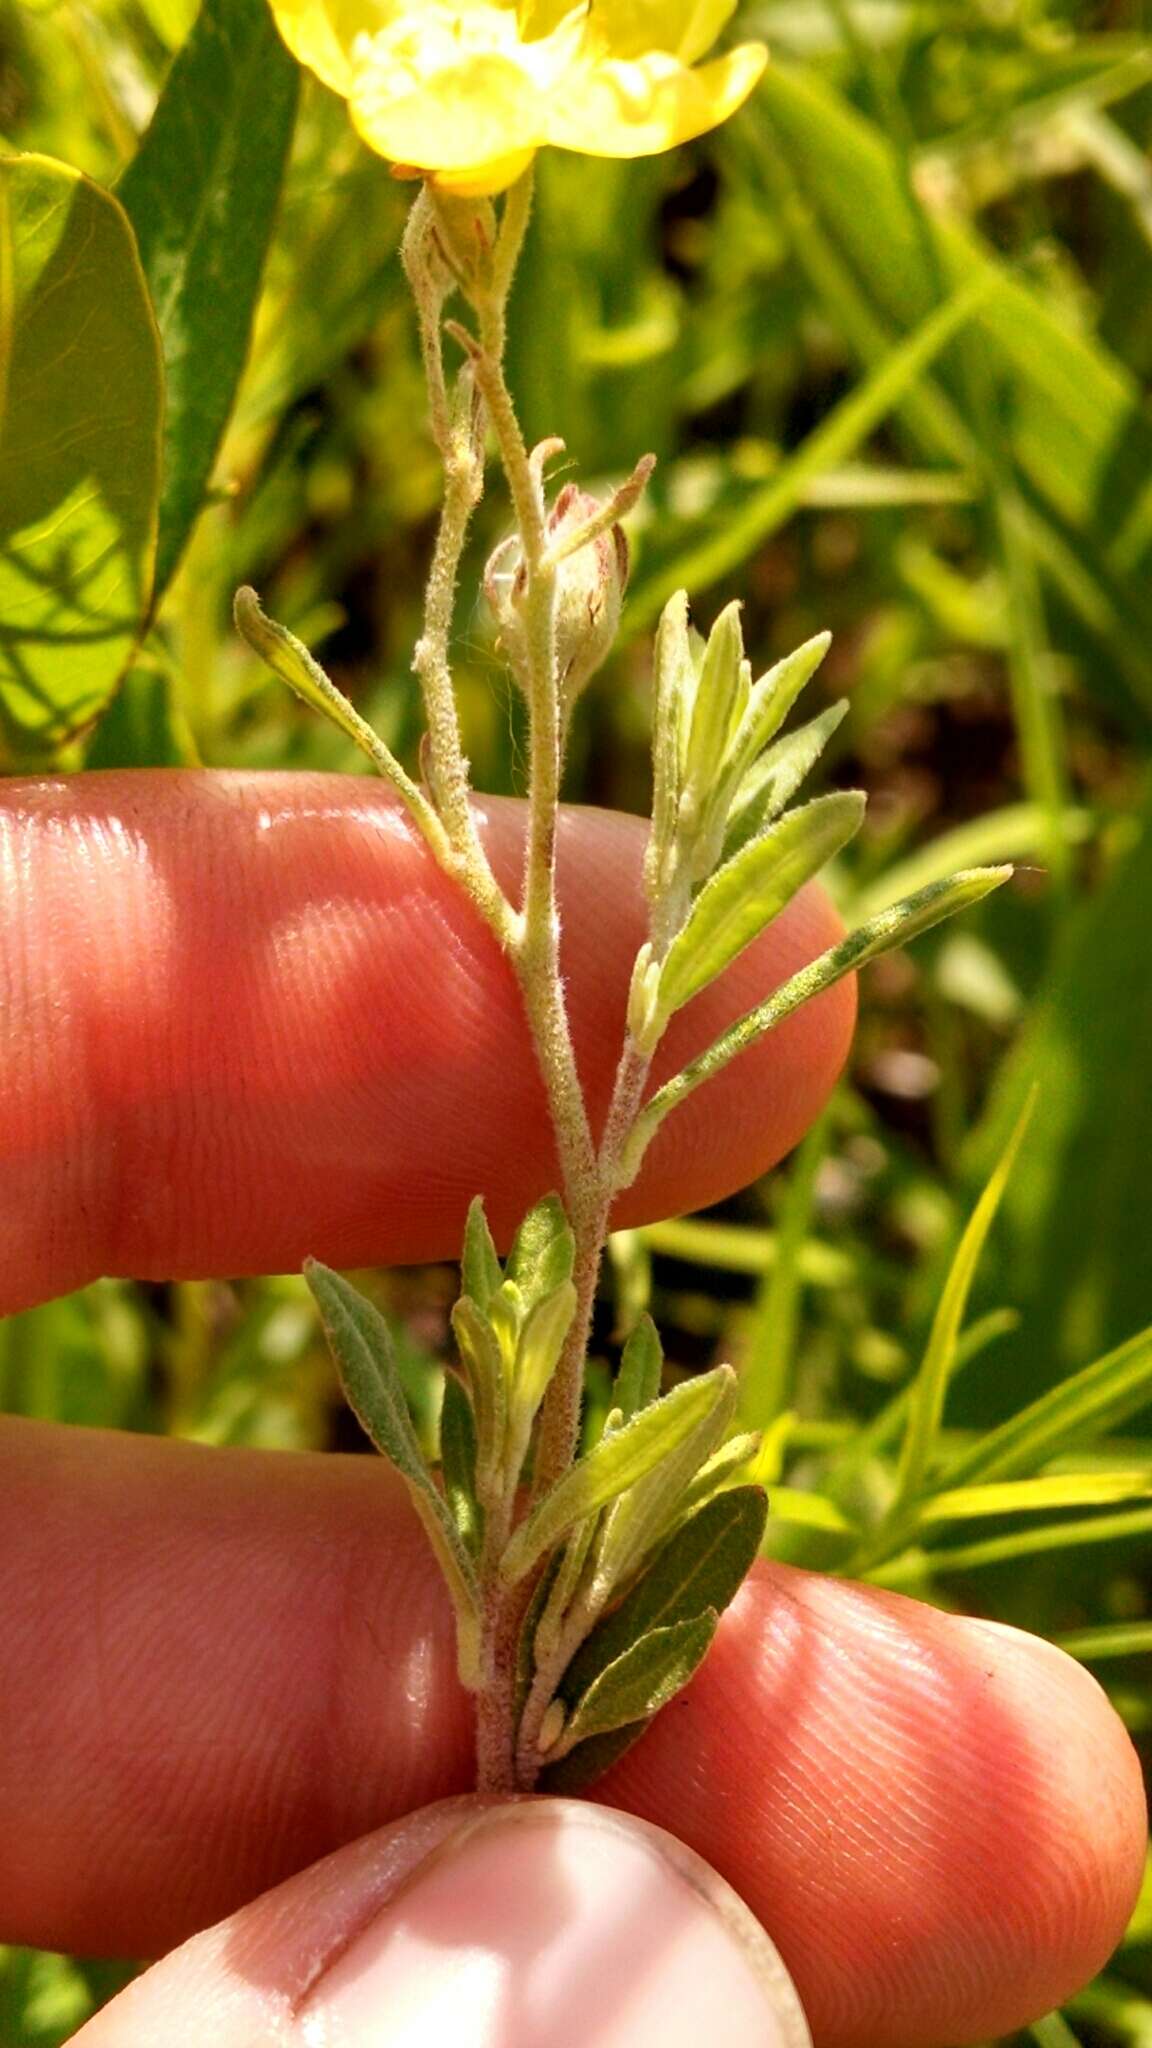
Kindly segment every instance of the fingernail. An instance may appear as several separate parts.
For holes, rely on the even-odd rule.
[[[658,1829],[603,1808],[570,1801],[534,1799],[489,1809],[445,1840],[318,1981],[298,2017],[300,2039],[311,2048],[441,2048],[449,2040],[455,2048],[694,2048],[714,2038],[729,2048],[812,2048],[801,2006],[778,1954],[746,1907],[701,1859]]]

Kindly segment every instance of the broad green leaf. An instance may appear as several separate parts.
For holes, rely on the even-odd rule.
[[[951,1488],[925,1501],[919,1510],[920,1523],[929,1524],[1014,1514],[1110,1505],[1152,1497],[1152,1464],[1144,1468],[1114,1472],[1069,1473]]]
[[[456,1610],[461,1680],[473,1688],[479,1681],[479,1591],[473,1564],[451,1511],[428,1469],[413,1428],[396,1364],[391,1334],[382,1314],[344,1278],[314,1259],[303,1270],[317,1303],[347,1399],[371,1440],[404,1479],[446,1580]]]
[[[572,1707],[600,1675],[640,1638],[654,1629],[694,1619],[708,1609],[724,1613],[758,1555],[769,1505],[761,1488],[745,1486],[721,1493],[683,1523],[661,1548],[625,1599],[589,1633],[557,1686],[559,1695]]]
[[[463,1250],[461,1274],[463,1292],[472,1299],[481,1312],[486,1310],[490,1297],[500,1286],[503,1276],[493,1240],[488,1226],[482,1197],[476,1196],[469,1206]]]
[[[668,950],[659,982],[659,1013],[665,1020],[714,979],[749,945],[793,897],[858,830],[864,813],[864,796],[856,792],[840,792],[822,797],[789,814],[741,850],[702,887],[686,923]]]
[[[847,712],[848,702],[844,698],[774,745],[746,773],[738,789],[730,811],[723,855],[726,860],[780,815],[806,779]]]
[[[444,1377],[444,1387],[439,1429],[440,1455],[445,1497],[465,1545],[473,1555],[479,1550],[483,1530],[483,1515],[476,1498],[476,1468],[477,1446],[475,1420],[468,1394],[454,1372],[446,1371]]]
[[[651,1316],[646,1311],[641,1316],[625,1342],[614,1388],[614,1402],[622,1411],[626,1421],[654,1402],[659,1396],[663,1370],[663,1351],[656,1327]]]
[[[558,1757],[585,1740],[650,1718],[678,1694],[699,1668],[711,1644],[720,1617],[710,1609],[693,1619],[654,1629],[631,1646],[590,1685],[567,1722],[557,1749]]]
[[[976,1442],[971,1449],[947,1466],[942,1476],[950,1489],[976,1482],[985,1483],[1027,1475],[1063,1452],[1076,1452],[1121,1424],[1152,1399],[1152,1332],[1150,1328],[1062,1383]]]
[[[723,1442],[735,1414],[738,1387],[733,1374],[724,1397],[710,1409],[659,1466],[620,1496],[606,1512],[597,1541],[592,1581],[592,1597],[598,1610],[632,1576],[683,1513],[685,1496],[700,1469]]]
[[[979,1260],[1002,1199],[1035,1105],[1034,1095],[1026,1103],[1007,1144],[969,1219],[942,1289],[922,1363],[911,1391],[908,1418],[898,1465],[892,1516],[923,1491],[942,1419],[948,1384],[954,1369],[963,1320]]]
[[[503,1556],[501,1575],[511,1583],[526,1573],[544,1552],[562,1540],[574,1525],[644,1478],[694,1432],[703,1419],[732,1402],[736,1382],[730,1368],[724,1366],[687,1381],[644,1410],[613,1435],[600,1441],[558,1481],[515,1532]]]
[[[35,766],[99,716],[115,689],[147,618],[153,580],[163,397],[159,343],[129,223],[117,200],[67,166],[39,155],[0,159],[0,767]]]
[[[520,1289],[527,1309],[571,1279],[574,1260],[574,1239],[558,1196],[549,1195],[536,1204],[520,1225],[506,1263],[506,1276]]]
[[[637,1119],[622,1158],[621,1185],[626,1187],[637,1172],[649,1142],[665,1116],[692,1092],[804,1003],[878,956],[911,940],[961,909],[976,902],[1010,878],[1011,868],[981,869],[955,875],[880,913],[785,982],[762,1004],[737,1021],[707,1051],[656,1092]]]
[[[203,0],[194,28],[172,64],[151,123],[117,190],[134,228],[163,343],[168,392],[155,595],[165,590],[202,504],[248,350],[263,268],[294,125],[300,73],[276,31],[266,0]]]

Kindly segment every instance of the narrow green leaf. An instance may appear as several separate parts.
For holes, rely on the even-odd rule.
[[[625,1599],[588,1634],[556,1688],[568,1705],[573,1707],[590,1686],[633,1644],[654,1629],[691,1620],[710,1608],[720,1615],[731,1602],[759,1553],[768,1510],[767,1497],[759,1487],[740,1487],[718,1495],[682,1524],[661,1548]]]
[[[164,472],[155,586],[158,598],[170,580],[200,509],[246,358],[267,250],[292,137],[300,75],[278,34],[265,0],[204,0],[191,33],[173,62],[148,130],[119,184],[118,194],[133,224],[162,339],[167,377]]]
[[[646,1311],[640,1317],[625,1343],[614,1388],[614,1403],[623,1412],[625,1422],[658,1399],[663,1371],[663,1351],[653,1318]]]
[[[1152,1653],[1152,1622],[1144,1621],[1086,1629],[1063,1635],[1055,1639],[1059,1647],[1086,1663],[1114,1658],[1134,1656],[1145,1657]]]
[[[503,1275],[486,1217],[483,1199],[477,1195],[469,1206],[463,1250],[461,1272],[463,1292],[472,1299],[481,1312],[486,1310],[491,1296],[500,1286]]]
[[[459,1298],[451,1310],[452,1329],[465,1370],[477,1424],[478,1449],[477,1460],[478,1484],[485,1499],[502,1471],[507,1421],[508,1389],[501,1346],[487,1318],[468,1294]]]
[[[635,1573],[683,1512],[684,1497],[700,1468],[723,1441],[735,1414],[738,1388],[733,1374],[724,1394],[675,1448],[669,1451],[658,1466],[616,1499],[605,1515],[596,1546],[591,1596],[597,1610]]]
[[[656,901],[662,891],[664,866],[675,839],[681,786],[680,759],[680,735],[687,723],[682,700],[696,686],[688,632],[687,596],[682,590],[671,598],[662,613],[655,637],[652,716],[653,790],[652,826],[645,858],[645,885],[650,898]]]
[[[622,1159],[621,1186],[626,1186],[635,1177],[649,1142],[666,1115],[692,1092],[798,1008],[854,970],[895,947],[906,944],[937,923],[976,902],[1010,878],[1010,867],[971,870],[932,885],[875,917],[789,979],[762,1004],[737,1021],[709,1049],[656,1092],[637,1119]]]
[[[726,860],[780,815],[804,782],[849,709],[844,698],[769,748],[744,776],[731,807],[723,852]]]
[[[573,1528],[561,1552],[555,1553],[556,1568],[551,1577],[551,1590],[547,1604],[542,1611],[534,1640],[534,1668],[551,1662],[556,1653],[573,1599],[581,1582],[601,1517],[595,1513]]]
[[[117,201],[77,172],[44,156],[26,155],[0,160],[0,769],[37,766],[97,717],[110,699],[146,621],[153,579],[163,398],[159,343],[129,223]]]
[[[954,1369],[963,1320],[980,1257],[1001,1202],[1035,1105],[1035,1095],[1029,1098],[965,1228],[940,1295],[925,1354],[911,1392],[908,1419],[897,1469],[895,1493],[890,1513],[893,1517],[921,1493],[937,1442],[948,1384]]]
[[[401,766],[384,741],[350,704],[301,641],[263,611],[255,590],[245,585],[236,592],[233,609],[236,630],[257,656],[311,708],[317,711],[358,748],[399,795],[431,848],[446,865],[449,858],[448,843],[441,820],[425,794]]]
[[[1152,1464],[1141,1469],[1113,1472],[1049,1474],[1034,1478],[992,1482],[948,1489],[925,1502],[919,1512],[920,1523],[931,1524],[1012,1514],[1113,1505],[1152,1497]]]
[[[745,1432],[730,1438],[701,1465],[695,1477],[684,1490],[677,1513],[677,1523],[685,1519],[723,1492],[733,1490],[741,1481],[750,1482],[754,1476],[749,1469],[761,1448],[763,1440],[759,1432]],[[761,1484],[757,1475],[756,1484]]]
[[[710,1647],[720,1617],[711,1609],[691,1619],[655,1629],[637,1641],[591,1684],[568,1721],[556,1753],[561,1756],[580,1742],[650,1718],[677,1695],[695,1674]]]
[[[476,1469],[477,1443],[475,1419],[468,1393],[454,1373],[448,1370],[444,1376],[444,1389],[440,1420],[440,1455],[445,1497],[466,1547],[474,1557],[479,1551],[483,1530],[483,1515],[476,1497]]]
[[[561,1541],[575,1524],[634,1485],[665,1459],[716,1409],[727,1405],[734,1399],[735,1379],[729,1367],[721,1366],[709,1373],[687,1381],[635,1416],[620,1431],[601,1441],[560,1479],[513,1534],[502,1561],[501,1576],[513,1582],[527,1572],[544,1552]]]
[[[792,1487],[772,1486],[770,1507],[773,1519],[789,1524],[818,1529],[833,1534],[852,1535],[856,1533],[855,1527],[839,1507],[824,1495]]]
[[[723,530],[688,549],[638,587],[625,614],[625,632],[652,617],[672,591],[685,587],[694,593],[721,579],[743,564],[796,510],[814,479],[843,465],[886,418],[897,409],[964,325],[983,309],[996,280],[982,276],[888,349],[885,357],[803,443],[798,452],[724,524]]]
[[[1152,1331],[1151,1327],[1054,1388],[982,1438],[947,1467],[943,1475],[950,1489],[977,1481],[1007,1480],[1031,1472],[1066,1451],[1078,1452],[1120,1424],[1152,1398]]]
[[[1039,1525],[972,1544],[911,1549],[870,1574],[885,1584],[919,1583],[928,1574],[962,1574],[1037,1555],[1062,1552],[1111,1541],[1142,1541],[1152,1534],[1152,1510],[1134,1510],[1127,1513],[1105,1514]]]
[[[535,1205],[521,1224],[506,1262],[505,1273],[519,1288],[528,1309],[571,1279],[574,1261],[574,1240],[558,1195],[549,1195]]]
[[[863,818],[865,799],[859,792],[839,792],[818,799],[787,815],[744,847],[703,886],[683,928],[668,950],[659,984],[659,1009],[665,1020],[719,975],[856,832]]]
[[[800,694],[823,661],[831,642],[832,634],[826,631],[815,636],[778,662],[754,685],[739,728],[733,740],[725,768],[737,784],[760,756],[781,727]]]
[[[711,794],[742,708],[741,699],[747,697],[749,680],[745,663],[740,601],[734,600],[719,614],[708,638],[696,690],[683,766],[683,777],[686,799],[701,808]]]
[[[404,1480],[445,1577],[456,1610],[461,1679],[470,1688],[479,1683],[479,1592],[474,1567],[454,1518],[425,1461],[409,1415],[388,1326],[381,1313],[344,1278],[314,1259],[305,1263],[305,1277],[316,1300],[346,1397],[372,1442],[389,1459]]]
[[[527,1417],[535,1416],[557,1364],[577,1307],[576,1289],[570,1279],[564,1279],[553,1291],[537,1301],[525,1320],[518,1346],[515,1373],[515,1400]]]

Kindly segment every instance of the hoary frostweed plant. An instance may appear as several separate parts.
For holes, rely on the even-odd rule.
[[[439,1469],[427,1462],[410,1420],[386,1320],[344,1278],[315,1261],[307,1271],[351,1407],[405,1482],[440,1564],[456,1613],[460,1678],[476,1700],[478,1783],[483,1790],[574,1789],[598,1775],[692,1676],[761,1544],[767,1510],[753,1436],[733,1435],[737,1382],[726,1364],[662,1393],[662,1346],[646,1316],[626,1338],[608,1412],[593,1442],[579,1442],[585,1362],[598,1271],[615,1197],[633,1181],[655,1132],[682,1101],[799,1006],[868,960],[987,893],[1007,870],[968,871],[892,907],[806,966],[653,1093],[649,1068],[671,1018],[731,962],[859,830],[865,799],[848,791],[793,801],[845,707],[781,731],[828,645],[823,634],[758,676],[744,649],[738,605],[729,605],[702,638],[681,593],[664,610],[654,647],[652,819],[643,876],[649,927],[635,963],[612,1101],[601,1134],[593,1133],[576,1068],[560,969],[555,867],[558,804],[571,708],[611,648],[629,564],[621,522],[646,487],[647,457],[603,500],[549,479],[561,442],[525,446],[503,370],[506,309],[531,205],[531,156],[546,142],[626,156],[666,148],[726,117],[758,77],[764,52],[748,47],[693,69],[732,11],[727,0],[507,1],[275,0],[278,21],[294,50],[348,100],[361,134],[405,173],[422,175],[403,246],[428,376],[430,425],[443,461],[444,498],[415,661],[427,717],[418,778],[409,774],[301,646],[242,590],[235,607],[240,631],[279,675],[353,739],[384,777],[431,853],[492,931],[516,973],[550,1107],[563,1186],[527,1215],[502,1263],[478,1197],[468,1217],[439,1432]],[[484,584],[503,657],[525,699],[529,734],[528,820],[520,891],[507,896],[492,873],[473,815],[450,658],[459,564],[492,442],[507,484],[513,530],[491,559]]]

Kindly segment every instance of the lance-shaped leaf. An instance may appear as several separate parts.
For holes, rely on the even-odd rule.
[[[796,700],[822,662],[831,642],[831,634],[825,631],[812,638],[773,666],[754,686],[725,763],[726,774],[737,784],[779,730]]]
[[[761,1484],[761,1474],[754,1463],[764,1444],[764,1437],[758,1432],[747,1432],[731,1437],[701,1467],[685,1491],[679,1506],[678,1520],[685,1519],[725,1490],[734,1489],[743,1481]]]
[[[559,1557],[558,1567],[552,1579],[548,1601],[540,1611],[534,1637],[534,1666],[542,1666],[550,1662],[556,1653],[563,1636],[565,1623],[584,1572],[600,1519],[595,1513],[573,1529]]]
[[[454,1518],[425,1461],[411,1421],[387,1323],[379,1311],[344,1278],[314,1259],[305,1263],[305,1276],[318,1305],[346,1397],[372,1442],[389,1459],[404,1480],[446,1580],[456,1610],[460,1674],[463,1685],[474,1689],[479,1682],[479,1593],[474,1567]]]
[[[644,1311],[626,1340],[613,1392],[614,1405],[621,1411],[626,1421],[654,1402],[659,1396],[663,1367],[663,1354],[660,1339],[651,1315]]]
[[[768,1506],[766,1494],[758,1487],[744,1486],[719,1494],[679,1527],[658,1552],[626,1598],[590,1632],[561,1678],[557,1691],[569,1706],[574,1706],[603,1672],[639,1639],[653,1629],[693,1619],[710,1608],[721,1614],[733,1599],[758,1554],[765,1528]]]
[[[515,1375],[515,1402],[529,1418],[535,1415],[555,1369],[577,1307],[576,1288],[567,1278],[549,1294],[537,1301],[525,1320],[518,1345]]]
[[[506,1276],[519,1288],[528,1310],[571,1278],[574,1262],[574,1239],[559,1198],[549,1194],[531,1209],[518,1230],[506,1263]]]
[[[638,1482],[676,1450],[717,1407],[730,1405],[736,1380],[729,1367],[721,1366],[709,1373],[687,1381],[643,1411],[610,1437],[604,1438],[560,1479],[514,1533],[502,1559],[501,1574],[509,1583],[523,1576],[545,1552],[563,1540],[576,1524]]]
[[[130,226],[118,201],[66,165],[32,154],[0,160],[0,768],[40,764],[99,714],[111,697],[146,621],[153,579],[163,402],[160,346]]]
[[[748,946],[795,895],[859,829],[866,801],[860,792],[842,792],[819,798],[786,816],[762,835],[749,843],[702,887],[686,923],[668,950],[659,984],[659,1014],[664,1021],[712,981]]]
[[[704,1661],[720,1618],[714,1610],[708,1610],[693,1619],[655,1629],[636,1642],[593,1682],[564,1726],[560,1739],[553,1747],[558,1760],[583,1741],[650,1718],[679,1693]]]
[[[849,705],[844,698],[769,748],[743,777],[730,808],[723,853],[727,859],[777,818],[791,801],[819,759],[827,742],[845,717]]]
[[[461,1274],[464,1294],[470,1296],[480,1311],[486,1310],[491,1295],[499,1288],[503,1276],[493,1240],[488,1226],[482,1197],[476,1196],[469,1206],[462,1257]]]
[[[191,33],[172,64],[149,128],[118,186],[118,194],[133,224],[163,343],[167,378],[164,475],[156,572],[157,597],[168,583],[200,509],[246,358],[267,250],[292,136],[299,89],[299,70],[284,47],[264,0],[204,0]]]
[[[745,661],[739,602],[734,600],[719,614],[709,636],[699,674],[682,770],[685,797],[700,813],[710,797],[750,689],[750,674]]]
[[[338,689],[302,642],[264,612],[255,591],[246,585],[236,592],[233,609],[236,630],[262,661],[308,705],[322,714],[365,755],[401,798],[433,851],[446,863],[450,857],[447,839],[440,819],[423,791],[415,784],[387,746]]]
[[[645,858],[645,884],[650,900],[657,900],[662,889],[665,868],[675,837],[681,783],[679,734],[685,721],[681,702],[695,684],[688,629],[688,595],[681,590],[670,599],[661,617],[655,638],[652,723],[653,777],[652,826]]]
[[[738,1386],[733,1374],[724,1395],[656,1469],[618,1498],[607,1511],[597,1543],[590,1598],[598,1610],[638,1569],[678,1516],[686,1487],[723,1440],[735,1414]]]
[[[476,1467],[477,1443],[475,1419],[468,1394],[456,1375],[450,1371],[445,1373],[439,1432],[441,1466],[445,1496],[464,1543],[472,1555],[478,1554],[483,1532],[483,1514],[476,1495]]]
[[[931,927],[988,894],[1011,877],[1012,867],[972,869],[931,885],[877,915],[786,981],[769,998],[738,1020],[708,1050],[657,1091],[639,1115],[622,1157],[620,1187],[626,1187],[634,1179],[649,1143],[665,1117],[691,1093],[798,1008],[847,975],[887,951],[906,944]]]
[[[491,1489],[497,1482],[503,1466],[508,1398],[505,1366],[499,1342],[488,1320],[469,1295],[460,1296],[450,1313],[453,1333],[465,1367],[477,1425],[477,1482],[482,1500],[488,1498]]]

